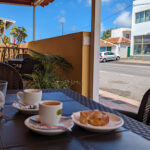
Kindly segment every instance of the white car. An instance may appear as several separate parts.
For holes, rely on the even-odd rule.
[[[100,52],[100,62],[106,62],[112,60],[119,60],[120,58],[120,56],[119,55],[112,52],[106,51],[108,52]]]

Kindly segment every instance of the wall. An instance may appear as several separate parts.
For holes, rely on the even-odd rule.
[[[116,46],[112,46],[112,47],[111,51],[115,53],[115,54],[119,54],[118,49],[118,47]]]
[[[150,20],[149,22],[145,22],[136,24],[135,21],[136,17],[135,16],[136,13],[146,10],[150,9],[150,0],[136,0],[134,3],[134,5],[138,5],[133,7],[132,18],[132,27],[131,42],[131,56],[134,55],[134,36],[136,36],[150,34]],[[144,4],[145,2],[145,5],[141,5],[139,4]]]
[[[120,52],[119,50],[120,57],[125,58],[127,57],[128,47],[130,47],[130,44],[120,44]]]
[[[131,34],[131,29],[129,28],[120,28],[116,29],[113,29],[111,32],[111,37],[125,37],[126,39],[126,34]]]
[[[66,35],[57,37],[46,39],[41,40],[37,41],[33,41],[28,43],[28,47],[33,50],[35,50],[39,52],[47,54],[58,55],[63,56],[66,60],[72,64],[73,68],[73,70],[68,73],[65,73],[66,78],[79,81],[81,84],[82,85],[75,86],[74,89],[75,90],[80,93],[88,97],[89,91],[89,62],[90,42],[90,33],[86,32],[82,32],[78,33],[70,34]]]

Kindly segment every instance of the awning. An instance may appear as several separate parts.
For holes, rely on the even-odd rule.
[[[0,0],[0,3],[9,4],[17,5],[32,6],[42,6],[42,7],[46,6],[50,3],[54,1],[55,0]]]

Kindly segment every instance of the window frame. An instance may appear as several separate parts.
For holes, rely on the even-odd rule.
[[[140,12],[136,12],[135,15],[135,24],[137,24],[150,21],[150,14],[149,12],[149,20],[146,20],[146,12],[148,12],[149,11],[150,12],[150,10],[150,9],[148,9]],[[144,11],[144,19],[145,20],[141,21],[141,15]],[[138,13],[140,17],[139,18],[139,22],[137,22],[137,17]]]
[[[144,45],[150,45],[150,41],[148,42],[144,42],[144,36],[149,36],[147,35],[140,35],[138,36],[134,36],[134,55],[146,55],[146,56],[150,55],[150,54],[146,54],[144,49]],[[141,53],[139,54],[135,53],[135,46],[137,45],[141,45]],[[135,38],[138,37],[142,37],[142,38],[141,42],[136,42],[135,44]],[[150,34],[149,35],[150,37]]]

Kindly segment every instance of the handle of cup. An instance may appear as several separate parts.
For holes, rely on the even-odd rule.
[[[19,100],[22,99],[23,93],[24,92],[17,92],[17,94],[16,95]]]

